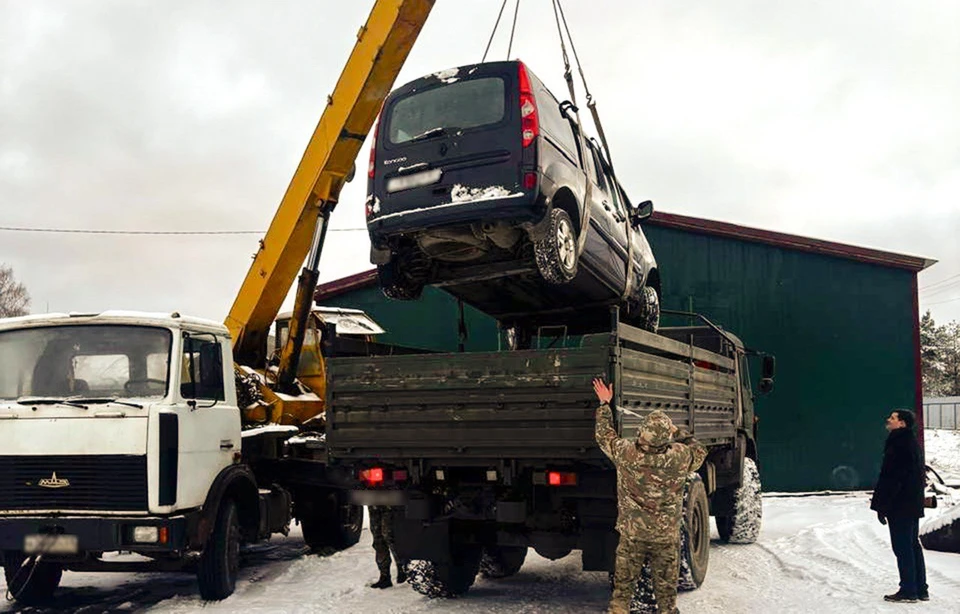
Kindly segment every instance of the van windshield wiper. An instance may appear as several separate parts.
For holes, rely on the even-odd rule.
[[[141,404],[121,400],[111,397],[92,397],[88,398],[80,397],[71,397],[66,401],[79,402],[93,404],[104,404],[113,403],[140,409],[144,409]]]
[[[435,127],[424,132],[411,138],[409,142],[415,142],[427,139],[436,136],[447,133],[447,128],[443,127]]]
[[[89,409],[86,405],[80,403],[75,399],[69,399],[54,397],[31,397],[30,396],[17,398],[16,402],[21,405],[49,405],[60,404],[73,407],[77,407],[83,409]]]

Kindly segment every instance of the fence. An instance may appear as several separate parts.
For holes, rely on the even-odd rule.
[[[923,401],[923,419],[925,428],[955,430],[960,430],[960,397],[942,397],[938,398],[925,398]]]

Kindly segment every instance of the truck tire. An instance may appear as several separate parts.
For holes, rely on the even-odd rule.
[[[410,301],[417,300],[421,297],[424,287],[424,283],[405,275],[401,270],[400,264],[396,257],[385,265],[377,265],[378,277],[382,293],[389,299],[401,301]]]
[[[329,491],[325,496],[297,502],[297,516],[300,523],[305,543],[314,553],[329,553],[346,549],[356,544],[360,538],[363,522],[363,506],[349,504],[345,491]]]
[[[528,551],[527,547],[495,546],[483,547],[482,556],[480,564],[480,572],[483,577],[489,579],[499,579],[513,576],[521,569]]]
[[[239,568],[240,550],[240,528],[237,507],[233,499],[226,499],[220,503],[216,523],[200,557],[197,571],[200,593],[204,600],[213,601],[224,599],[232,594],[235,588]]]
[[[480,569],[482,550],[480,546],[470,545],[452,546],[452,563],[440,563],[420,560],[412,561],[408,567],[408,580],[412,588],[418,592],[430,598],[455,598],[465,595],[473,584]]]
[[[546,281],[553,284],[561,284],[569,282],[576,276],[578,265],[577,238],[574,226],[567,212],[561,209],[555,208],[549,214],[548,226],[543,238],[534,242],[534,252],[536,264],[542,278]]]
[[[709,504],[705,487],[699,475],[694,474],[685,487],[683,515],[681,529],[680,569],[678,590],[694,590],[702,584],[706,576],[709,562],[710,534],[710,525]]]
[[[733,491],[733,514],[729,516],[717,516],[716,520],[720,541],[738,544],[747,544],[756,542],[760,532],[762,521],[762,503],[760,475],[755,461],[748,457],[744,459],[743,472],[740,486]]]
[[[630,614],[657,614],[657,604],[652,581],[652,573],[649,562],[645,562],[641,569],[641,574],[636,586],[629,608]],[[609,585],[611,592],[614,586],[614,572],[609,572],[608,576]]]
[[[29,606],[45,604],[52,600],[54,594],[62,578],[62,568],[60,564],[48,562],[30,563],[22,552],[6,551],[3,557],[4,574],[8,591],[18,603]]]
[[[661,311],[659,299],[656,289],[650,286],[643,286],[640,298],[639,319],[638,323],[641,328],[650,332],[656,333],[659,328]]]

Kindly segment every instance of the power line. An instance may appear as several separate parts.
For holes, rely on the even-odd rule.
[[[932,306],[953,302],[959,300],[960,300],[960,296],[941,301],[930,303],[926,303],[925,306],[930,307],[928,306]]]
[[[960,274],[957,274],[941,280],[927,285],[918,289],[921,291],[934,287],[957,278],[960,278]]]
[[[126,230],[83,229],[47,228],[0,226],[0,231],[42,233],[75,234],[100,235],[134,235],[138,236],[151,235],[155,236],[188,235],[264,235],[265,231],[253,230],[207,230],[185,231],[160,231]],[[364,231],[367,228],[330,228],[329,232]]]

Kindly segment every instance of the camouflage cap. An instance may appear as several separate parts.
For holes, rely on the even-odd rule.
[[[639,443],[654,447],[659,447],[664,446],[670,443],[676,428],[667,414],[660,410],[654,410],[646,416],[638,431],[637,438]]]

